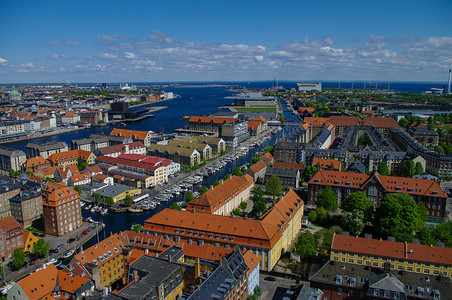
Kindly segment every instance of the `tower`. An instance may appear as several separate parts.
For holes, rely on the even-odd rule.
[[[448,94],[451,94],[451,75],[452,77],[451,71],[451,67],[449,70],[448,86]]]

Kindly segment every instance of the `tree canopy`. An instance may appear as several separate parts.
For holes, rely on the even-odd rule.
[[[403,177],[412,177],[415,173],[415,165],[413,161],[411,160],[409,160],[405,162],[405,163],[402,167],[401,174],[399,174]]]
[[[257,214],[259,215],[260,214],[266,210],[267,201],[266,200],[264,197],[264,193],[261,188],[262,187],[256,186],[258,187],[254,187],[253,192],[253,211]]]
[[[269,179],[266,185],[266,193],[269,195],[273,196],[274,201],[276,196],[277,197],[282,194],[282,189],[281,182],[280,178],[275,175],[272,175]]]
[[[384,160],[379,163],[381,164],[378,164],[378,173],[382,175],[389,175],[389,170],[386,160],[385,162]]]
[[[382,201],[380,206],[376,211],[375,221],[374,223],[376,230],[382,234],[393,236],[399,241],[411,241],[411,235],[418,227],[418,219],[419,217],[418,208],[415,202],[408,194],[396,193],[390,193],[385,196]]]
[[[316,254],[316,240],[314,236],[311,232],[307,231],[307,232],[300,234],[300,235],[295,245],[295,250],[294,252],[299,255],[302,260],[313,260]]]
[[[38,256],[42,256],[46,255],[50,248],[50,245],[43,239],[39,239],[35,245],[33,247],[33,251],[32,249],[33,254],[34,254]]]
[[[12,263],[14,267],[18,269],[22,267],[24,265],[25,261],[25,255],[21,249],[17,248],[13,250],[12,257]]]
[[[424,171],[424,169],[421,163],[420,162],[416,162],[415,167],[414,173],[415,175],[420,174],[422,174]]]
[[[364,228],[364,213],[360,210],[355,210],[351,212],[347,211],[343,212],[343,213],[341,217],[341,224],[344,229],[350,232],[351,235],[356,236],[360,234]]]
[[[208,191],[208,188],[204,186],[200,189],[199,194],[201,195]]]
[[[343,204],[343,209],[348,212],[359,211],[363,212],[365,217],[370,220],[373,210],[373,202],[370,200],[368,198],[362,191],[358,191],[356,192],[350,193],[346,198]]]
[[[325,188],[321,189],[318,193],[317,201],[317,205],[324,208],[329,211],[335,212],[337,209],[337,198],[335,193],[333,190],[330,186],[326,186]]]
[[[127,206],[131,206],[133,202],[133,200],[131,196],[130,195],[126,195],[124,199],[124,204]]]
[[[190,192],[188,192],[185,197],[185,201],[187,204],[194,200],[195,199],[194,195]]]

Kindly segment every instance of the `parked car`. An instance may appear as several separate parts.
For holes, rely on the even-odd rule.
[[[71,243],[75,241],[77,239],[73,238],[69,238],[71,239],[68,239],[67,243]]]
[[[88,229],[89,231],[95,229],[95,227],[94,226],[90,226]]]
[[[85,230],[81,233],[84,235],[88,234],[90,230]]]
[[[79,234],[75,237],[78,239],[79,239],[84,236],[83,235],[82,233]]]
[[[40,237],[46,237],[46,234],[42,233],[41,233],[36,234]]]
[[[272,276],[268,276],[263,279],[267,281],[272,281],[272,282],[276,281],[276,278]]]
[[[65,246],[63,245],[65,244],[60,244],[55,248],[59,250],[60,249]]]

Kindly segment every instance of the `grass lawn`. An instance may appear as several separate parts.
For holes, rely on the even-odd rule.
[[[276,107],[234,107],[237,111],[242,112],[274,112],[276,111]]]
[[[444,125],[442,126],[439,127],[445,130],[449,130],[452,129],[452,125]]]

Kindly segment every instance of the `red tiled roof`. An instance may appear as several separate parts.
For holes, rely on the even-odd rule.
[[[127,129],[114,128],[110,134],[112,136],[117,136],[131,138],[137,140],[139,140],[144,141],[149,131],[128,130]]]
[[[358,117],[354,116],[332,116],[328,118],[328,121],[336,126],[348,126],[357,125],[360,123],[360,119]]]
[[[369,116],[362,120],[362,124],[368,126],[373,126],[377,128],[385,128],[396,127],[400,127],[400,126],[395,119],[389,117]]]
[[[393,242],[385,240],[370,239],[358,237],[338,235],[337,234],[333,236],[333,240],[331,248],[333,250],[374,255],[384,257],[388,257],[400,259],[404,259],[427,262],[452,265],[452,248],[412,244],[399,242]]]
[[[267,167],[267,164],[262,160],[261,160],[252,166],[250,168],[253,173],[256,173],[263,169]]]
[[[219,209],[223,205],[224,205],[231,199],[244,190],[250,187],[254,182],[253,178],[250,175],[246,174],[241,177],[233,176],[226,180],[212,189],[207,191],[195,199],[191,201],[187,207],[187,210],[192,210],[194,206],[196,211],[201,212],[212,213]]]
[[[189,120],[189,122],[197,122],[206,123],[225,124],[229,123],[239,120],[238,118],[226,118],[210,117],[192,116],[191,116]]]
[[[5,232],[16,229],[16,228],[19,229],[21,228],[20,224],[11,216],[7,216],[1,219],[0,220],[0,228]]]
[[[144,144],[140,141],[136,141],[136,142],[125,144],[120,144],[102,148],[99,149],[100,152],[104,155],[115,153],[124,153],[125,151],[125,145],[127,145],[129,146],[129,150],[133,150],[139,148],[145,148]]]
[[[260,259],[254,255],[251,251],[247,250],[243,255],[243,256],[248,267],[248,275],[257,267],[260,261]]]
[[[327,169],[332,167],[335,170],[339,170],[340,166],[340,162],[339,160],[331,159],[326,159],[314,157],[312,165],[317,167],[318,166],[322,169]]]

